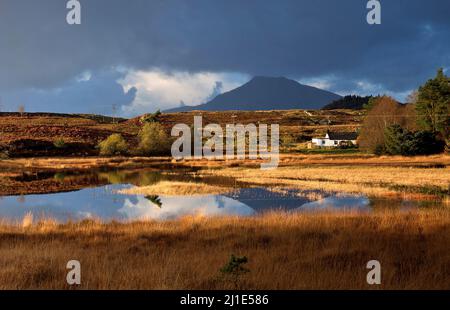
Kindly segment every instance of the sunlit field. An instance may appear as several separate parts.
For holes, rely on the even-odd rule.
[[[0,288],[7,289],[74,289],[66,283],[66,263],[73,259],[81,261],[82,279],[79,289],[371,289],[450,289],[450,256],[449,155],[422,157],[378,157],[366,155],[291,155],[281,155],[279,169],[262,171],[258,161],[174,161],[167,158],[91,158],[15,159],[4,161],[11,168],[3,172],[5,191],[28,192],[34,187],[55,191],[88,186],[75,175],[59,178],[58,171],[133,168],[129,172],[113,174],[99,172],[95,185],[133,182],[134,186],[120,190],[125,195],[150,195],[156,202],[158,195],[178,196],[213,195],[232,192],[235,188],[227,183],[216,182],[223,177],[240,186],[260,187],[279,193],[289,190],[305,191],[310,201],[319,200],[328,195],[353,194],[385,199],[383,207],[365,211],[339,210],[305,211],[268,211],[249,216],[206,216],[200,213],[175,220],[159,221],[150,219],[124,222],[93,220],[63,223],[50,219],[44,219],[28,214],[16,222],[4,221],[0,226]],[[245,268],[250,271],[232,281],[220,271],[232,254],[249,258]],[[366,283],[367,263],[371,260],[380,260],[382,268],[382,284],[371,286]],[[21,172],[34,169],[58,173],[53,177],[22,182],[13,178]],[[160,171],[167,179],[143,182],[143,176],[133,174],[145,167]],[[390,199],[437,202],[433,207],[403,208],[401,203]],[[181,172],[196,182],[170,179],[178,169],[194,169]],[[162,212],[170,207],[162,204]],[[220,178],[211,184],[211,178]]]
[[[103,224],[93,221],[86,221],[76,224],[59,225],[51,221],[34,223],[30,217],[14,225],[0,225],[0,289],[20,289],[43,288],[62,289],[69,288],[65,281],[67,260],[78,259],[83,267],[81,289],[228,289],[232,288],[251,289],[450,289],[450,210],[442,209],[395,213],[387,211],[369,214],[335,213],[289,214],[275,212],[251,218],[218,218],[188,217],[178,221],[160,222],[140,222],[124,224],[115,223]],[[248,262],[245,266],[250,271],[241,276],[235,284],[218,271],[227,263],[231,254],[248,257]],[[382,285],[369,286],[366,281],[366,263],[373,259],[380,260],[382,267]]]
[[[273,170],[266,170],[244,167],[229,167],[222,169],[203,169],[200,173],[204,175],[211,175],[232,177],[239,181],[275,188],[295,188],[301,190],[317,190],[334,193],[342,192],[369,195],[375,197],[383,197],[411,199],[436,199],[449,203],[450,187],[450,175],[449,156],[422,157],[364,158],[356,157],[353,162],[350,156],[342,156],[334,158],[326,158],[315,156],[310,156],[302,161],[300,156],[295,162],[294,157],[285,161],[283,166]]]

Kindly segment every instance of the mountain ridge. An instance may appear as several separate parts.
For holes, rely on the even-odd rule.
[[[319,109],[335,100],[342,98],[342,97],[334,93],[311,86],[305,85],[293,80],[283,77],[278,77],[256,76],[246,83],[234,89],[219,95],[207,102],[196,106],[183,106],[163,111],[166,112],[182,112],[196,110],[213,111],[242,110],[279,110],[302,109]]]

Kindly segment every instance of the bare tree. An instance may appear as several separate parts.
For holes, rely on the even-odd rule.
[[[383,96],[376,99],[372,108],[368,112],[363,122],[358,142],[360,148],[367,151],[375,152],[378,146],[384,146],[384,132],[387,127],[391,125],[396,124],[408,129],[415,129],[416,117],[414,106],[409,104],[405,105],[400,104],[392,98],[387,96]]]
[[[407,101],[407,103],[414,104],[416,104],[417,103],[419,94],[417,90],[412,91],[409,95],[408,95],[406,99]]]

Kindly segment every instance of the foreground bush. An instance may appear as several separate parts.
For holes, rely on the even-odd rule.
[[[127,154],[128,148],[128,146],[126,142],[123,137],[119,134],[113,134],[103,141],[99,143],[100,153],[100,155],[108,156],[119,155],[123,155]]]
[[[138,153],[145,156],[166,155],[170,154],[170,146],[171,148],[170,137],[166,133],[161,125],[158,123],[152,122],[154,123],[146,123],[142,128],[138,135],[139,139]]]

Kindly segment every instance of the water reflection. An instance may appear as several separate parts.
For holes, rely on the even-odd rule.
[[[340,196],[332,196],[328,197],[312,202],[306,203],[299,207],[296,211],[313,211],[327,210],[331,211],[335,210],[339,211],[346,210],[363,211],[367,211],[371,209],[371,202],[367,197],[363,196],[355,196],[344,195]]]
[[[281,210],[299,212],[314,210],[353,210],[364,212],[374,209],[395,207],[401,210],[422,207],[424,203],[381,199],[370,199],[364,196],[340,195],[333,195],[313,201],[315,195],[299,195],[299,191],[291,190],[276,192],[261,188],[249,188],[248,185],[237,183],[234,179],[212,177],[199,179],[195,174],[183,173],[164,174],[159,171],[133,170],[129,171],[95,172],[79,174],[72,172],[53,174],[45,173],[15,177],[1,184],[0,199],[0,219],[15,220],[20,221],[26,214],[31,212],[35,218],[51,218],[63,222],[70,220],[75,221],[90,218],[96,218],[105,221],[116,220],[120,221],[141,220],[163,220],[174,219],[185,216],[223,216],[227,215],[248,216],[269,210]],[[202,182],[211,185],[227,185],[234,188],[231,194],[194,196],[130,195],[117,194],[117,191],[134,185],[141,186],[151,185],[161,181],[169,181]],[[36,194],[46,190],[47,194]]]
[[[160,197],[162,205],[161,208],[155,206],[154,203],[143,197],[138,196],[137,201],[133,201],[129,198],[126,198],[123,207],[118,210],[125,220],[168,220],[175,219],[186,216],[204,216],[208,217],[229,215],[242,216],[248,216],[254,214],[255,210],[243,203],[225,196],[219,195],[203,195],[201,196],[189,196],[191,197],[182,196]]]
[[[220,195],[186,196],[175,196],[171,197],[161,196],[126,195],[116,194],[117,190],[129,187],[128,185],[108,185],[95,188],[87,188],[79,191],[54,194],[18,196],[3,197],[0,201],[0,218],[4,219],[20,221],[24,215],[31,212],[36,219],[51,218],[64,222],[71,220],[75,221],[85,219],[95,218],[107,221],[116,220],[121,221],[153,219],[158,220],[174,219],[189,215],[196,216],[200,215],[209,216],[237,215],[244,216],[253,215],[256,211],[244,203],[232,198]]]
[[[252,188],[242,189],[230,195],[165,196],[124,195],[115,193],[121,189],[128,188],[130,185],[115,184],[93,188],[88,188],[78,191],[54,194],[15,196],[4,197],[0,202],[0,218],[20,221],[24,215],[31,212],[36,219],[52,218],[62,222],[94,218],[100,219],[104,221],[159,220],[165,220],[174,219],[186,216],[248,216],[268,210],[292,210],[297,211],[331,209],[341,210],[352,209],[362,211],[370,210],[370,201],[365,197],[357,196],[329,197],[313,202],[307,202],[306,198],[282,195],[268,191],[262,188]]]

